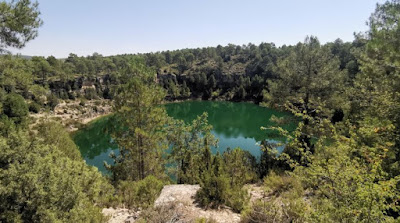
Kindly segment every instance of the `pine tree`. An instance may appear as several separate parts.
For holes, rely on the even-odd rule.
[[[325,120],[330,119],[335,111],[346,107],[346,102],[343,96],[345,78],[342,71],[340,71],[340,61],[332,55],[329,49],[320,45],[319,41],[314,37],[307,37],[304,43],[297,44],[294,49],[288,57],[278,61],[277,70],[280,77],[276,80],[268,82],[269,88],[268,102],[270,106],[282,105],[302,120],[298,127],[298,134],[295,142],[297,143],[296,148],[301,148],[306,152],[314,152],[312,140],[323,133],[318,128],[326,125]],[[297,150],[287,146],[286,152],[293,157],[296,156],[299,162],[301,158]]]
[[[170,127],[169,140],[172,144],[172,148],[169,159],[178,170],[172,172],[177,175],[176,176],[178,183],[187,183],[192,184],[199,183],[202,171],[210,165],[206,162],[211,158],[211,146],[217,146],[218,141],[216,140],[211,132],[212,126],[208,124],[208,117],[207,113],[203,113],[202,115],[193,120],[191,124],[187,124],[182,121],[175,121]]]
[[[165,96],[164,90],[154,82],[154,72],[140,63],[132,64],[125,75],[126,84],[121,85],[115,98],[115,114],[116,121],[120,126],[117,130],[114,137],[120,149],[120,154],[114,157],[115,161],[115,165],[111,166],[107,165],[112,172],[114,181],[123,180],[143,180],[146,176],[151,175],[158,177],[164,175],[164,167],[163,156],[165,151],[168,147],[166,140],[166,134],[165,127],[168,117],[164,108],[160,106]]]

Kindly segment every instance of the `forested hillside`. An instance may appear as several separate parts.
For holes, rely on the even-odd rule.
[[[52,56],[46,58],[42,57],[34,57],[27,59],[10,56],[6,56],[2,58],[1,70],[8,75],[1,83],[8,91],[15,90],[36,103],[41,107],[46,103],[39,98],[48,91],[47,95],[53,102],[48,104],[49,108],[54,107],[55,99],[72,100],[79,98],[93,99],[98,98],[112,99],[115,86],[121,84],[121,75],[129,66],[132,61],[140,61],[153,69],[157,76],[157,82],[167,90],[167,100],[198,98],[206,100],[213,99],[236,101],[251,101],[260,102],[266,99],[267,85],[267,80],[274,80],[278,77],[277,62],[282,59],[287,57],[295,50],[295,46],[287,46],[277,47],[272,43],[263,43],[259,45],[250,44],[241,46],[233,45],[171,51],[144,54],[128,55],[122,55],[106,57],[96,53],[83,58],[71,53],[67,59],[57,59]],[[337,57],[340,62],[340,69],[346,73],[345,77],[351,81],[359,70],[359,65],[356,57],[363,48],[366,41],[363,37],[359,36],[351,43],[345,43],[339,39],[332,43],[328,43],[324,45],[331,53],[333,57]],[[10,72],[17,68],[24,73],[16,77]]]
[[[377,6],[368,21],[369,31],[355,35],[354,42],[335,41],[331,43],[321,44],[317,37],[311,36],[293,46],[276,46],[272,43],[233,45],[129,55],[103,56],[97,53],[83,58],[71,53],[66,59],[33,56],[29,58],[8,54],[0,56],[0,222],[104,222],[108,219],[100,213],[103,207],[126,207],[141,213],[137,222],[171,222],[177,218],[168,211],[176,206],[159,207],[152,205],[165,184],[200,184],[196,199],[200,207],[207,209],[229,208],[242,215],[241,222],[395,222],[399,221],[400,139],[400,40],[400,0],[391,0]],[[261,129],[272,129],[287,140],[283,143],[271,144],[265,140],[261,144],[262,155],[258,159],[240,148],[229,149],[222,153],[213,154],[210,148],[218,144],[205,113],[189,123],[169,117],[162,104],[166,101],[187,99],[248,101],[292,113],[298,125],[292,133],[280,127],[289,121],[284,118],[271,117],[276,125],[262,127],[265,123],[258,123]],[[95,100],[101,98],[113,105],[112,136],[119,148],[119,153],[111,155],[113,163],[104,163],[111,175],[104,175],[84,162],[77,147],[61,124],[49,120],[33,123],[30,114],[51,111],[62,101],[80,101],[79,106],[85,107],[84,100]],[[37,3],[26,0],[0,2],[0,52],[6,52],[11,48],[22,48],[29,41],[35,38],[42,23]],[[259,184],[263,189],[263,196],[251,201],[247,188],[248,184]],[[283,153],[277,153],[276,146],[284,146]],[[200,222],[211,222],[211,219],[196,219]]]

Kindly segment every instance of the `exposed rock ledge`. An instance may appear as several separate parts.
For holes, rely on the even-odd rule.
[[[155,207],[163,206],[172,203],[176,203],[176,212],[179,212],[180,218],[179,222],[194,222],[195,219],[200,218],[212,219],[217,222],[224,223],[236,223],[240,221],[240,214],[235,213],[228,209],[214,210],[205,210],[199,207],[196,203],[194,199],[196,192],[200,189],[199,185],[166,185],[163,189],[160,195],[155,202]],[[111,215],[109,222],[112,223],[118,223],[133,222],[136,217],[135,213],[130,212],[126,209],[103,209],[103,214],[107,215]]]

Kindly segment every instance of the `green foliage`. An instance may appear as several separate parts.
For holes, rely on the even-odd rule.
[[[83,58],[71,53],[65,61],[51,57],[34,57],[30,60],[9,56],[0,56],[0,148],[0,222],[100,222],[105,220],[101,214],[99,206],[120,200],[129,207],[149,208],[142,213],[141,221],[156,222],[171,220],[175,214],[173,207],[150,207],[163,186],[164,168],[167,161],[165,151],[171,143],[171,153],[167,160],[178,183],[199,183],[201,187],[196,196],[202,206],[215,208],[225,204],[238,212],[243,210],[243,222],[373,222],[394,221],[399,212],[400,136],[400,93],[400,44],[399,37],[400,0],[391,0],[377,6],[369,21],[370,30],[365,37],[359,34],[351,44],[339,40],[321,45],[316,37],[307,37],[305,41],[294,46],[277,47],[266,43],[237,46],[233,45],[142,54],[104,57],[98,53]],[[181,121],[170,120],[161,104],[166,96],[170,100],[190,98],[263,101],[271,106],[292,112],[300,121],[296,130],[290,133],[278,127],[273,127],[287,139],[283,153],[279,155],[270,144],[262,143],[263,154],[257,167],[254,157],[239,149],[229,150],[223,154],[211,155],[211,148],[217,144],[205,113],[189,124]],[[112,188],[96,170],[85,165],[75,145],[60,125],[50,122],[40,124],[34,139],[21,132],[28,117],[28,106],[24,100],[30,101],[29,110],[37,113],[44,104],[54,110],[60,99],[80,97],[83,88],[86,100],[98,97],[115,98],[115,124],[120,124],[121,128],[116,129],[114,137],[120,149],[120,155],[113,156],[116,165],[109,165],[114,183],[118,185],[117,198],[112,199]],[[26,0],[0,2],[0,14],[3,20],[0,24],[0,53],[10,47],[20,48],[37,36],[37,29],[41,24],[37,3]],[[256,171],[264,180],[265,196],[249,207],[248,194],[243,185],[256,182]]]
[[[51,67],[48,61],[43,57],[39,57],[35,56],[36,57],[32,57],[31,61],[33,62],[33,74],[41,79],[41,83],[43,87],[44,86],[46,85],[47,77],[48,77],[50,72],[51,72]]]
[[[49,121],[41,123],[37,126],[37,131],[43,136],[42,139],[44,144],[54,147],[58,149],[67,157],[73,160],[77,160],[78,161],[82,159],[81,155],[77,147],[74,142],[71,138],[69,134],[61,124],[53,121]]]
[[[34,102],[30,102],[32,103],[29,103],[29,111],[35,113],[39,113],[39,112],[41,108],[41,107],[38,103]]]
[[[317,38],[313,37],[307,37],[304,43],[298,43],[288,57],[278,61],[277,69],[279,74],[279,79],[269,82],[269,103],[272,107],[275,103],[283,105],[288,110],[301,120],[296,131],[292,136],[285,132],[288,138],[294,138],[291,142],[285,149],[285,153],[298,162],[305,164],[309,161],[303,158],[304,153],[310,153],[314,152],[314,143],[315,139],[326,133],[322,130],[333,116],[335,110],[344,109],[346,108],[345,98],[342,93],[345,86],[345,78],[340,68],[340,61],[332,55],[328,47],[321,46]],[[276,128],[280,131],[283,129]]]
[[[114,158],[116,164],[112,166],[106,166],[113,172],[113,181],[126,180],[141,180],[149,175],[153,175],[157,177],[164,175],[164,166],[163,155],[167,147],[165,126],[167,122],[167,115],[165,109],[160,105],[165,96],[164,92],[154,81],[154,74],[152,70],[147,68],[137,61],[133,61],[123,78],[127,80],[117,91],[114,102],[114,109],[116,118],[121,127],[116,129],[114,137],[120,148],[120,154]]]
[[[378,5],[375,11],[371,16],[369,22],[370,29],[367,38],[368,41],[364,50],[359,57],[359,61],[361,65],[361,71],[356,78],[355,83],[355,87],[349,93],[353,102],[350,115],[354,123],[375,119],[375,122],[385,123],[377,128],[377,137],[387,140],[395,144],[389,149],[387,157],[384,162],[385,170],[393,177],[400,175],[400,169],[398,163],[400,152],[400,139],[399,135],[400,123],[400,119],[399,115],[400,109],[399,99],[400,81],[398,77],[400,72],[398,59],[400,55],[399,49],[400,43],[398,39],[398,35],[400,27],[397,21],[400,16],[400,2],[396,0],[392,0]],[[392,125],[389,132],[386,130]]]
[[[263,186],[265,191],[274,196],[280,196],[285,193],[289,191],[295,196],[299,197],[303,194],[303,189],[301,183],[295,178],[288,175],[282,174],[284,175],[278,175],[274,172],[271,172],[268,176],[264,178],[264,182]]]
[[[256,168],[256,161],[255,157],[251,155],[248,151],[243,150],[239,148],[236,148],[232,150],[229,149],[223,153],[224,168],[230,179],[230,185],[243,185],[247,183],[251,183],[257,181]]]
[[[17,124],[19,124],[23,123],[26,119],[29,113],[28,106],[24,99],[21,95],[15,94],[11,93],[13,94],[7,94],[3,102],[3,111],[2,113],[12,120]]]
[[[257,166],[257,172],[260,179],[262,179],[272,171],[278,171],[286,169],[287,165],[286,162],[281,160],[279,152],[274,148],[277,146],[281,144],[267,143],[269,142],[265,141],[261,143],[261,152],[260,159]]]
[[[118,195],[122,199],[122,203],[129,208],[141,208],[145,209],[153,206],[155,200],[159,195],[164,185],[164,182],[151,175],[150,175],[142,180],[136,181],[120,181],[117,187]]]
[[[95,89],[91,88],[87,88],[86,90],[85,88],[84,95],[87,100],[97,99],[95,98],[97,98],[97,94]]]
[[[213,208],[219,207],[220,205],[224,204],[226,196],[226,192],[228,191],[229,187],[229,178],[224,174],[223,170],[223,166],[221,155],[217,154],[216,156],[209,156],[209,160],[202,160],[207,164],[206,168],[203,172],[200,183],[200,190],[196,193],[196,198],[200,205]]]
[[[46,105],[52,110],[56,109],[55,108],[59,103],[59,101],[57,97],[52,94],[50,96],[49,95],[47,99],[47,103]]]
[[[31,65],[30,61],[25,60],[21,58],[15,58],[9,55],[0,56],[0,71],[2,74],[0,80],[0,85],[3,90],[9,93],[14,92],[21,94],[26,94],[30,91],[32,91],[33,83],[33,77]]]
[[[336,129],[330,125],[332,134],[329,135],[329,140],[323,136],[317,141],[314,153],[303,153],[302,157],[307,160],[308,165],[302,165],[284,154],[279,157],[289,163],[294,171],[288,175],[278,176],[272,172],[264,181],[264,186],[269,193],[269,197],[273,196],[293,206],[284,210],[293,212],[286,215],[279,205],[269,203],[266,207],[263,200],[246,211],[246,222],[253,222],[253,218],[268,222],[278,216],[286,218],[279,221],[285,222],[300,218],[300,221],[319,222],[371,222],[390,221],[394,219],[384,214],[389,210],[397,210],[397,201],[400,194],[396,191],[399,180],[398,176],[389,179],[384,169],[387,155],[394,144],[384,136],[394,128],[390,123],[381,122],[376,119],[367,119],[360,124],[357,129],[353,126],[348,127],[348,136],[342,136],[336,133]],[[305,196],[310,201],[306,204],[301,203]],[[288,215],[296,218],[290,218],[286,219]],[[307,191],[307,196],[304,191]]]
[[[201,174],[205,167],[204,160],[210,155],[204,152],[210,150],[211,146],[217,146],[218,141],[216,140],[211,132],[212,126],[208,124],[208,113],[203,113],[202,115],[193,120],[191,124],[187,124],[182,121],[174,121],[170,123],[168,138],[170,143],[172,144],[172,149],[169,158],[170,161],[175,168],[171,169],[170,173],[175,175],[178,183],[196,184],[200,182],[201,178]]]
[[[227,151],[222,156],[219,154],[209,157],[209,161],[205,160],[209,165],[204,170],[201,176],[200,189],[196,194],[196,198],[201,205],[206,207],[217,208],[222,205],[226,205],[232,208],[234,211],[239,212],[245,208],[249,201],[249,195],[247,190],[243,188],[244,184],[250,182],[255,179],[256,173],[252,168],[251,161],[246,153],[237,148],[232,151]]]
[[[309,204],[304,200],[303,196],[304,192],[300,181],[293,177],[286,175],[278,175],[273,172],[264,179],[264,197],[252,204],[251,208],[248,208],[243,211],[241,222],[245,223],[266,222],[283,222],[287,223],[292,222],[307,222],[307,212],[310,208]]]
[[[0,14],[2,15],[2,19],[0,27],[0,52],[5,51],[5,48],[10,47],[21,48],[25,46],[25,43],[35,38],[38,34],[38,28],[42,25],[42,21],[39,17],[40,13],[38,9],[38,2],[33,3],[29,0],[19,0],[8,2],[4,1],[0,3]]]
[[[314,211],[310,217],[316,221],[334,222],[341,220],[363,222],[374,222],[392,219],[385,215],[386,210],[392,209],[396,209],[396,204],[394,201],[398,199],[399,195],[396,188],[399,179],[397,177],[390,179],[386,179],[386,174],[382,168],[382,163],[391,143],[378,141],[371,144],[364,144],[362,139],[351,133],[352,137],[350,138],[341,137],[336,139],[336,143],[322,148],[318,148],[317,153],[312,158],[312,162],[308,168],[300,167],[295,169],[295,174],[299,176],[305,186],[309,188],[314,188],[315,195],[312,199]],[[356,132],[365,136],[365,128],[363,128]],[[373,133],[374,126],[367,126],[369,133]]]
[[[104,222],[105,220],[96,204],[101,204],[101,197],[110,191],[111,187],[96,169],[88,166],[81,160],[77,161],[69,159],[59,150],[47,145],[34,141],[30,141],[25,133],[9,133],[8,138],[0,138],[1,149],[0,152],[0,221],[7,222],[36,222],[40,221],[49,222]]]
[[[302,119],[296,131],[292,133],[285,132],[282,128],[275,128],[289,139],[281,156],[271,156],[276,163],[286,162],[292,172],[280,177],[272,173],[265,179],[265,186],[268,192],[268,199],[262,199],[245,211],[244,222],[376,222],[394,222],[398,214],[398,185],[399,181],[398,148],[399,111],[398,96],[399,84],[397,76],[399,72],[397,64],[398,50],[398,19],[400,15],[400,1],[388,1],[383,4],[379,4],[369,20],[370,30],[367,41],[357,37],[362,47],[366,41],[365,51],[360,50],[355,54],[358,60],[353,71],[348,70],[351,85],[347,85],[337,78],[340,70],[344,67],[349,67],[354,58],[340,56],[340,67],[336,59],[332,59],[323,47],[319,47],[315,41],[306,42],[304,46],[297,46],[290,56],[277,64],[281,81],[271,82],[270,91],[267,97],[270,102],[280,99],[293,114]],[[332,53],[336,55],[342,54],[344,46],[339,42],[335,42],[330,48]],[[311,61],[312,73],[307,73],[305,64]],[[282,84],[295,87],[284,88]],[[354,70],[360,69],[360,73],[355,74]],[[340,115],[344,120],[337,120]],[[277,206],[276,201],[282,203]],[[342,103],[346,100],[350,103]]]

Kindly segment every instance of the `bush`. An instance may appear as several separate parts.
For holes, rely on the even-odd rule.
[[[200,189],[196,194],[196,199],[202,207],[217,208],[223,204],[225,203],[228,194],[228,190],[230,190],[229,179],[225,176],[224,175],[218,176],[213,175],[211,176],[203,176],[203,178],[200,184],[201,188]]]
[[[38,132],[40,133],[40,138],[41,136],[44,144],[53,146],[58,149],[67,157],[73,160],[77,160],[78,161],[82,160],[80,152],[78,148],[70,136],[70,134],[65,130],[64,126],[57,122],[51,121],[47,121],[40,123],[37,127]]]
[[[112,192],[112,188],[104,177],[93,167],[89,167],[81,160],[71,160],[62,153],[53,145],[46,145],[40,142],[34,141],[30,141],[28,134],[16,133],[10,133],[7,138],[0,137],[0,184],[0,222],[105,222],[105,218],[101,212],[101,208],[97,205],[101,204],[101,198]]]
[[[86,99],[90,100],[98,98],[97,97],[97,93],[95,89],[91,88],[86,88],[88,89],[85,89],[84,93],[86,94],[84,95]]]
[[[29,105],[29,111],[34,113],[38,113],[40,111],[41,107],[38,103],[34,102],[31,102]]]
[[[47,106],[52,110],[56,109],[55,108],[59,103],[59,101],[57,97],[51,94],[47,99]]]
[[[259,200],[254,203],[252,207],[242,212],[242,216],[241,223],[257,223],[261,222],[270,223],[280,222],[281,223],[304,222],[308,222],[305,217],[304,212],[307,208],[307,204],[305,202],[302,198],[298,198],[291,200],[285,199],[281,200],[276,198],[271,200]]]
[[[154,207],[150,207],[146,209],[141,212],[139,218],[136,222],[139,223],[150,223],[183,222],[206,223],[215,223],[218,222],[211,218],[198,218],[193,221],[188,220],[188,218],[187,213],[183,212],[183,210],[179,207],[183,207],[182,206],[175,202],[170,202],[166,204]]]
[[[84,99],[80,100],[79,106],[80,105],[81,106],[85,106],[86,102],[86,100],[82,100]]]
[[[305,201],[303,189],[301,183],[296,178],[286,175],[278,175],[272,172],[264,180],[264,188],[267,195],[268,199],[264,198],[254,202],[252,206],[243,211],[241,223],[272,222],[281,222],[285,223],[296,222],[307,222],[305,215],[308,208],[309,208],[309,204]]]
[[[77,99],[76,98],[73,92],[69,92],[71,93],[68,93],[68,99],[73,100]]]
[[[246,181],[246,177],[251,171],[247,172],[248,170],[243,167],[243,163],[239,162],[243,157],[239,156],[235,156],[232,154],[242,154],[239,149],[236,149],[234,153],[229,152],[224,155],[224,159],[218,154],[213,157],[213,161],[211,167],[202,174],[200,185],[200,189],[196,195],[196,199],[201,206],[213,208],[217,208],[222,205],[226,205],[232,208],[234,212],[239,212],[243,210],[249,201],[249,196],[247,190],[243,189],[244,184]],[[228,172],[227,168],[237,167],[236,173]],[[228,162],[234,162],[234,165],[228,165]]]
[[[69,99],[68,93],[63,89],[59,92],[59,98],[64,99],[64,100]]]
[[[155,207],[150,207],[142,211],[139,218],[136,222],[141,223],[152,223],[171,222],[179,222],[177,218],[183,214],[179,212],[178,208],[178,204],[172,202],[165,205],[163,205]]]
[[[272,172],[265,178],[264,179],[264,186],[266,191],[272,195],[279,196],[283,193],[288,192],[286,191],[291,191],[291,193],[295,193],[300,196],[303,191],[303,189],[301,184],[298,180],[293,177],[286,175],[278,175],[274,172]]]
[[[225,176],[213,176],[210,178],[204,180],[201,184],[201,188],[196,195],[196,199],[202,207],[218,208],[222,205],[224,205],[231,207],[233,211],[240,213],[245,207],[249,201],[249,195],[246,189],[243,189],[240,185],[232,187],[229,182],[229,178]]]
[[[24,99],[21,95],[15,94],[11,93],[13,94],[7,94],[3,103],[3,113],[11,119],[18,124],[22,122],[27,116],[29,112],[28,107]]]
[[[225,204],[230,207],[231,207],[233,211],[240,213],[241,211],[245,209],[245,207],[249,204],[250,198],[249,192],[245,189],[240,187],[235,187],[237,188],[232,188],[231,190],[227,191],[226,201]]]
[[[118,194],[121,198],[123,203],[130,208],[146,208],[152,206],[155,200],[159,195],[164,185],[164,182],[151,175],[140,181],[121,181],[118,186]]]

